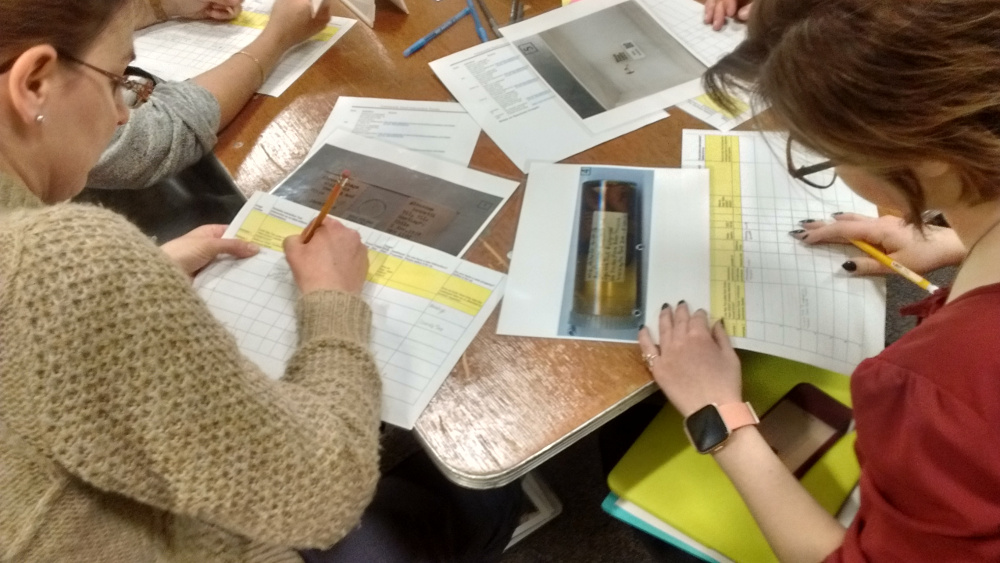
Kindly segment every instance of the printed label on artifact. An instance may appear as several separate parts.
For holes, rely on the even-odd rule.
[[[625,281],[626,261],[626,251],[628,228],[628,214],[623,212],[597,211],[593,213],[590,241],[590,248],[587,259],[586,281],[591,281],[619,283]]]

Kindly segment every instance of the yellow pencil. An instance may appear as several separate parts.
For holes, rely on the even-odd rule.
[[[333,187],[319,213],[307,226],[303,232],[301,240],[303,245],[308,243],[332,208],[342,189],[350,177],[350,171],[344,170],[341,175],[340,179]]]
[[[879,262],[930,293],[933,293],[939,289],[938,287],[916,273],[891,258],[868,243],[858,240],[850,240],[852,244]]]

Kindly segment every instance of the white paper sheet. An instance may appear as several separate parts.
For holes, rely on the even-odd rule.
[[[340,96],[337,100],[332,112],[322,129],[312,150],[316,150],[335,129],[343,129],[360,136],[376,139],[420,153],[444,159],[468,167],[481,130],[473,118],[458,103],[450,102],[415,101]]]
[[[453,95],[516,166],[526,173],[531,162],[551,163],[563,159],[667,117],[667,112],[658,111],[621,126],[598,133],[592,133],[574,113],[566,107],[506,40],[494,40],[434,61],[429,65]]]
[[[589,130],[595,133],[620,126],[703,93],[700,78],[706,67],[681,43],[638,0],[588,0],[548,12],[502,29],[503,35],[557,95],[557,99],[570,111],[576,110]]]
[[[488,174],[374,139],[357,136],[342,129],[335,129],[323,142],[312,150],[303,163],[270,192],[317,210],[322,207],[332,186],[344,169],[349,170],[351,179],[332,209],[331,214],[424,244],[456,256],[462,256],[517,188],[518,182]]]
[[[369,250],[370,268],[362,296],[374,312],[370,347],[383,382],[382,420],[410,429],[497,304],[503,292],[504,275],[420,245],[357,225],[347,224],[358,231]],[[227,230],[225,237],[237,237],[262,245],[259,255],[243,260],[226,259],[215,262],[197,276],[194,286],[214,315],[233,333],[242,352],[272,378],[279,379],[299,342],[293,308],[299,295],[280,244],[284,237],[300,232],[317,212],[259,191],[250,199]]]
[[[884,348],[885,280],[849,276],[840,264],[862,254],[851,245],[804,245],[787,234],[803,219],[824,219],[838,211],[877,216],[876,206],[861,199],[839,180],[830,189],[815,189],[791,178],[784,157],[785,139],[777,135],[767,137],[755,132],[716,132],[686,129],[683,133],[682,162],[685,168],[708,168],[712,175],[712,316],[723,317],[736,347],[792,359],[848,375],[862,360],[878,353]]]
[[[242,13],[232,22],[190,21],[168,21],[135,32],[135,47],[137,58],[133,64],[161,78],[178,81],[189,79],[218,66],[258,37],[267,23],[272,3],[260,0],[245,0]],[[325,31],[288,51],[257,92],[278,97],[324,53],[354,25],[355,19],[332,17]]]
[[[376,11],[376,4],[375,0],[341,0],[345,6],[349,9],[367,25],[370,27],[374,26]],[[389,0],[395,5],[405,14],[410,14],[404,0]]]
[[[711,26],[704,23],[704,8],[702,4],[688,0],[640,0],[669,32],[706,66],[711,66],[725,55],[734,50],[746,37],[746,28],[744,24],[731,20],[719,31],[712,30]]]
[[[708,173],[696,170],[538,164],[532,166],[528,179],[509,270],[507,291],[499,319],[497,333],[528,336],[627,341],[635,341],[647,309],[659,311],[662,302],[685,299],[697,307],[709,306],[709,220]],[[613,290],[624,294],[638,287],[628,311],[600,316],[589,315],[575,302],[574,293],[581,292],[593,298],[590,270],[605,269],[604,277],[616,267],[608,261],[607,267],[593,268],[591,256],[581,250],[584,238],[597,239],[598,212],[593,212],[594,221],[585,216],[586,183],[612,179],[634,185],[628,191],[632,204],[617,208],[629,210],[628,226],[636,233],[626,238],[631,247],[642,245],[645,250],[625,253],[625,266],[636,267],[638,279]],[[610,194],[605,197],[609,211],[623,195]],[[621,215],[612,210],[608,219],[622,221]],[[615,235],[607,229],[602,235],[610,241]],[[578,271],[585,261],[588,273]],[[621,272],[609,276],[625,279]],[[614,255],[614,242],[607,245]]]

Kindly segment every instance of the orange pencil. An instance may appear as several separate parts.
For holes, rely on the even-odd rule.
[[[332,208],[343,187],[346,183],[350,176],[349,170],[344,170],[339,181],[335,184],[327,198],[319,213],[307,226],[302,235],[302,243],[305,244],[309,242],[317,229],[321,224]]]

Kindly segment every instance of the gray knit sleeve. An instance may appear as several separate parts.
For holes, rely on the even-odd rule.
[[[193,164],[214,147],[220,120],[220,107],[214,96],[204,88],[190,81],[178,82],[158,82],[150,101],[132,112],[129,121],[118,129],[110,144],[89,176],[87,185],[91,187],[114,189],[137,189],[146,187]]]

